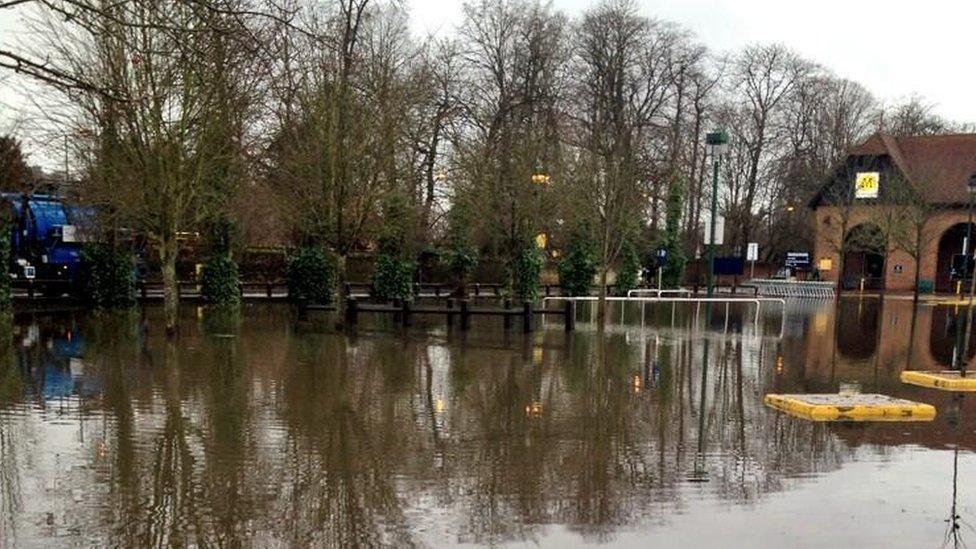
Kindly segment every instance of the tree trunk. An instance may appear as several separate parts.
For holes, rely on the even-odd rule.
[[[605,329],[607,314],[607,282],[609,265],[605,263],[600,267],[600,281],[597,318],[598,329],[601,331]]]
[[[346,293],[346,277],[347,259],[346,255],[337,253],[336,258],[333,295],[333,300],[337,314],[337,327],[342,327],[344,322],[347,296]]]
[[[164,305],[165,329],[167,336],[171,337],[177,334],[179,296],[179,289],[176,270],[176,266],[178,251],[178,244],[174,232],[161,236],[159,243],[159,249],[163,287]]]

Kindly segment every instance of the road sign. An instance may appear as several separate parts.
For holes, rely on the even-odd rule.
[[[805,269],[810,267],[810,254],[807,252],[787,252],[785,262],[785,266],[795,269]]]
[[[717,215],[715,218],[715,245],[722,245],[724,242],[724,227],[725,221],[723,216]],[[703,241],[705,245],[714,244],[710,241],[711,235],[711,215],[706,215],[704,222],[704,234]]]
[[[747,245],[747,255],[746,259],[749,261],[758,261],[758,243],[752,242]]]

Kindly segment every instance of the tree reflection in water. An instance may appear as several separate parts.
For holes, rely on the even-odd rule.
[[[149,308],[144,330],[138,314],[54,317],[43,320],[38,344],[6,346],[16,355],[0,362],[0,542],[56,537],[113,546],[400,546],[544,540],[556,525],[587,541],[610,541],[628,527],[663,523],[705,498],[745,507],[760,504],[768,493],[788,490],[813,474],[839,469],[862,444],[879,453],[907,440],[938,446],[939,426],[832,426],[793,419],[762,407],[762,395],[769,390],[802,392],[853,381],[893,390],[901,368],[927,353],[932,315],[924,309],[910,315],[887,302],[879,306],[875,355],[867,359],[836,352],[838,325],[804,316],[802,336],[781,338],[767,333],[743,334],[749,323],[690,325],[690,317],[659,315],[668,329],[618,327],[605,333],[546,330],[527,335],[367,330],[348,338],[293,319],[288,308],[245,308],[244,315],[221,318],[187,308],[183,334],[173,343],[162,337],[159,311]],[[79,404],[71,417],[43,415],[44,402],[67,359],[57,358],[63,323],[86,343],[72,361],[70,397]],[[52,429],[67,422],[88,429],[86,437],[54,437]],[[27,487],[22,479],[38,476],[55,489]],[[57,467],[37,452],[54,447],[60,456]],[[45,447],[30,443],[35,438],[51,438]]]

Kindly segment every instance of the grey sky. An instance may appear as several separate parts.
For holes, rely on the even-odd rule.
[[[839,75],[860,82],[882,100],[893,101],[917,93],[936,106],[938,114],[960,122],[976,122],[976,73],[973,69],[973,54],[976,50],[976,38],[971,30],[976,20],[976,0],[931,0],[924,2],[909,2],[902,0],[830,0],[808,1],[772,0],[636,0],[645,15],[679,23],[697,34],[700,40],[716,51],[733,50],[750,42],[781,42],[804,56],[829,68]],[[417,32],[450,32],[461,18],[462,0],[407,0]],[[556,8],[574,16],[597,0],[552,0]]]
[[[930,0],[923,3],[898,0],[824,0],[803,2],[776,0],[637,0],[645,15],[676,22],[691,30],[714,51],[729,51],[751,42],[782,42],[804,56],[829,68],[839,75],[861,82],[879,98],[892,102],[916,92],[937,107],[936,111],[944,117],[961,122],[976,122],[976,75],[972,62],[976,39],[970,29],[976,20],[976,0]],[[405,0],[416,33],[451,33],[460,20],[463,0]],[[24,99],[16,94],[14,82],[0,74],[0,132],[26,128],[20,123],[31,118]],[[19,23],[16,10],[0,10],[0,45],[30,38]],[[571,15],[577,15],[597,0],[552,0],[555,7]],[[37,143],[29,148],[39,153]],[[37,154],[32,160],[44,162]]]

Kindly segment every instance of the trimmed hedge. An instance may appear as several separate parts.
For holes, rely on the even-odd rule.
[[[373,291],[376,298],[383,300],[392,300],[396,299],[409,300],[413,298],[413,288],[412,281],[415,268],[414,262],[387,254],[380,254],[377,258],[372,279]]]
[[[228,254],[220,254],[209,259],[204,266],[201,276],[201,293],[203,298],[210,303],[225,305],[235,305],[240,303],[240,278],[237,265]]]
[[[630,240],[625,240],[620,251],[620,268],[617,275],[614,289],[618,296],[626,296],[628,291],[636,288],[641,267],[640,260],[635,248]]]
[[[126,251],[114,250],[106,244],[90,243],[82,247],[76,282],[76,294],[95,308],[113,308],[130,307],[136,303],[136,276],[132,254]]]
[[[533,301],[538,297],[540,285],[540,277],[543,265],[543,259],[540,252],[535,246],[530,244],[523,247],[509,265],[509,272],[511,283],[511,293],[514,298],[524,301]]]
[[[558,264],[559,281],[565,295],[572,296],[587,296],[598,269],[596,257],[591,241],[583,235],[576,235],[569,247],[569,251]]]
[[[328,304],[332,302],[336,268],[334,260],[324,248],[318,247],[303,247],[298,249],[289,257],[286,272],[289,299],[298,303]]]

